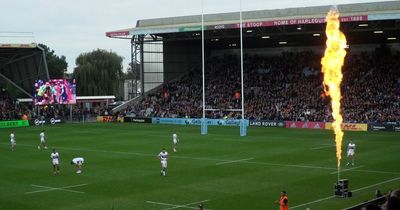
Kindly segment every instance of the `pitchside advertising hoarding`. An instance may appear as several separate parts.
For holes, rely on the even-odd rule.
[[[349,131],[367,131],[368,129],[368,124],[358,123],[342,123],[341,126],[342,130]],[[332,123],[326,123],[325,125],[325,129],[332,130],[333,130],[332,125]]]
[[[368,124],[368,131],[389,131],[400,132],[400,125],[394,124],[386,124],[370,123],[372,124]]]
[[[311,122],[293,121],[285,121],[285,127],[288,128],[294,128],[313,129],[323,129],[332,130],[332,123],[318,122]],[[341,126],[342,130],[351,131],[367,131],[368,129],[368,124],[356,123],[342,123]]]
[[[124,122],[139,123],[152,123],[152,118],[148,118],[132,117],[124,117]]]
[[[285,127],[285,122],[283,121],[277,121],[261,120],[250,120],[249,123],[250,126],[268,127]]]
[[[167,124],[186,125],[201,125],[201,119],[195,118],[152,118],[152,123],[155,124]],[[221,126],[240,126],[240,119],[206,119],[208,125]],[[246,126],[248,126],[250,121],[246,120]]]
[[[326,127],[326,123],[324,122],[311,122],[293,121],[285,121],[285,128],[295,128],[312,129],[325,129]]]
[[[125,122],[125,118],[122,116],[97,116],[96,118],[96,122],[117,122],[121,123]]]
[[[61,123],[65,123],[65,120],[57,117],[53,118],[48,118],[38,119],[40,118],[36,119],[32,119],[30,122],[31,125],[36,125],[36,126],[49,124],[52,125],[58,124]]]
[[[29,125],[29,121],[27,120],[16,120],[14,121],[0,121],[0,128],[5,128],[22,127],[28,127]]]

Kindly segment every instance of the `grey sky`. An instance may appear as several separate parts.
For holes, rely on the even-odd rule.
[[[3,10],[0,14],[0,32],[33,32],[36,42],[45,44],[55,51],[57,55],[65,55],[69,66],[67,72],[72,72],[75,65],[75,59],[81,52],[89,52],[97,48],[111,50],[124,57],[124,72],[129,61],[130,53],[130,47],[129,40],[110,39],[105,36],[105,32],[120,29],[134,27],[137,20],[164,17],[179,16],[201,14],[201,0],[116,0],[112,1],[107,0],[0,0],[0,6]],[[361,2],[377,2],[382,0],[288,0],[242,0],[242,10],[276,9],[325,5],[343,4]],[[239,11],[240,0],[204,0],[204,13],[215,13]],[[18,39],[11,40],[0,36],[0,43],[13,42]],[[17,42],[26,42],[26,40],[17,40]]]

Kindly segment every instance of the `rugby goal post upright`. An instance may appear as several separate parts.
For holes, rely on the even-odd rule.
[[[202,8],[201,15],[201,25],[202,43],[202,110],[201,129],[201,135],[207,135],[208,133],[208,127],[207,120],[205,116],[205,66],[204,47],[204,0],[201,0],[201,10]]]
[[[245,112],[244,107],[244,87],[243,82],[244,84],[243,75],[243,36],[242,29],[243,31],[242,16],[242,0],[240,0],[240,28],[240,56],[241,84],[241,109],[229,110],[230,111],[241,111],[241,117],[239,125],[240,129],[240,136],[247,136],[247,128],[249,124],[248,121],[244,117]],[[205,68],[204,45],[204,8],[203,10],[204,4],[204,0],[201,1],[202,4],[201,6],[202,8],[201,18],[202,50],[202,94],[203,92],[202,99],[202,109],[203,113],[201,121],[201,135],[207,135],[208,133],[208,124],[207,119],[205,115],[206,110],[210,111],[215,109],[206,109],[205,104]]]
[[[240,0],[240,24],[239,22],[240,28],[240,55],[241,81],[241,111],[242,111],[240,123],[240,136],[247,136],[247,124],[248,124],[244,117],[245,112],[244,107],[244,84],[243,73],[244,75],[243,68],[243,27],[242,8],[242,0]]]

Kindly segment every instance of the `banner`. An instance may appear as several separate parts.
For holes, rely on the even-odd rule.
[[[106,32],[106,36],[108,37],[121,36],[127,36],[129,35],[129,31],[116,31],[112,32]]]
[[[28,127],[29,125],[29,121],[27,120],[16,120],[14,121],[0,121],[0,128],[4,128],[21,127]]]
[[[368,124],[351,123],[342,123],[341,126],[342,130],[351,131],[367,131],[368,129]],[[325,125],[325,129],[333,130],[332,129],[332,123],[326,123]]]
[[[312,129],[325,129],[326,125],[326,123],[324,122],[311,122],[293,121],[285,121],[285,128],[295,128]]]
[[[400,132],[400,125],[392,124],[386,124],[370,123],[372,124],[368,124],[368,131],[389,131]]]
[[[47,118],[43,119],[32,119],[31,122],[32,125],[36,125],[37,126],[46,124],[50,124],[52,125],[60,123],[65,123],[65,120],[64,120],[60,118]]]
[[[124,122],[124,117],[122,116],[118,116],[117,118],[117,122],[122,123]]]
[[[377,124],[368,124],[368,131],[394,131],[393,125]]]
[[[152,118],[147,118],[131,117],[124,117],[124,122],[140,123],[152,123]]]
[[[155,124],[167,124],[186,125],[201,125],[201,118],[152,118],[152,123]],[[224,126],[240,126],[240,119],[207,119],[207,125]],[[247,127],[249,125],[249,121],[247,120],[246,119],[246,123]]]
[[[266,27],[276,26],[293,25],[297,25],[302,24],[300,25],[311,24],[322,24],[326,22],[326,18],[324,17],[318,17],[316,18],[306,18],[290,19],[272,20],[266,21],[244,22],[242,26],[244,28]],[[339,18],[341,23],[342,22],[348,22],[367,21],[368,19],[368,15],[356,15],[352,16],[342,16]],[[240,24],[236,24],[235,28],[240,28]],[[225,28],[229,28],[227,27],[225,26]]]
[[[190,26],[186,27],[179,27],[179,32],[187,32],[196,31],[200,31],[202,30],[201,26]]]
[[[114,118],[112,117],[114,116],[97,116],[96,119],[97,122],[115,122]]]
[[[260,120],[250,120],[249,123],[250,126],[254,126],[269,127],[285,127],[285,122],[283,121],[276,121]]]

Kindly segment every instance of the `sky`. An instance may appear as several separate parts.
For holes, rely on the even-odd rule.
[[[97,49],[103,49],[117,53],[124,58],[123,67],[125,71],[130,60],[130,40],[111,39],[105,36],[105,32],[134,27],[137,21],[143,19],[170,17],[202,14],[202,0],[196,0],[73,0],[0,0],[0,43],[29,43],[33,41],[37,43],[42,43],[54,50],[56,54],[66,56],[68,64],[68,72],[72,73],[75,66],[75,60],[81,53],[90,52]],[[381,2],[385,0],[278,0],[242,0],[242,11],[293,8],[326,5],[333,5],[366,2]],[[240,0],[203,0],[203,10],[206,14],[240,11]],[[14,37],[16,36],[28,36],[26,37]]]

